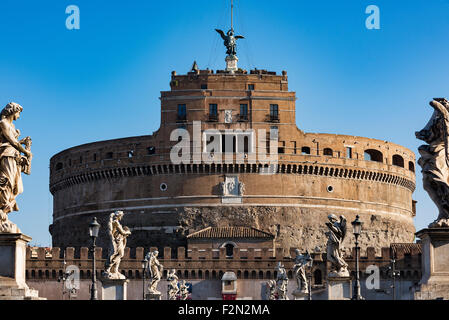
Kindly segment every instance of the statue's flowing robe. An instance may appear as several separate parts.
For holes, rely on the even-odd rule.
[[[108,268],[109,272],[114,273],[120,272],[118,270],[119,265],[124,254],[124,250],[126,246],[126,232],[118,221],[115,220],[111,222],[111,227],[110,233],[111,237],[110,250],[110,254]]]
[[[436,109],[429,122],[423,130],[429,133],[428,145],[421,145],[418,150],[421,156],[417,163],[422,167],[423,181],[423,186],[437,206],[439,210],[439,215],[437,220],[449,218],[449,189],[448,180],[449,176],[448,159],[448,146],[449,142],[447,133],[449,125],[448,119]]]
[[[303,256],[302,256],[295,259],[295,263],[294,267],[295,275],[298,287],[299,288],[300,286],[302,290],[307,290],[307,283],[305,271],[305,260]]]
[[[11,124],[4,120],[2,120],[2,128],[0,135],[0,209],[4,213],[8,213],[12,211],[18,211],[19,209],[15,199],[19,194],[23,192],[23,186],[21,176],[21,159],[20,152],[12,146],[9,140],[17,141],[19,133],[15,128],[13,124]]]
[[[341,255],[340,245],[343,239],[343,232],[336,226],[330,223],[326,223],[330,230],[327,244],[327,260],[334,264],[338,269],[348,266],[344,260]]]

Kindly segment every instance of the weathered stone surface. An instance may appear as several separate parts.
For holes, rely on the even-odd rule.
[[[250,225],[276,235],[276,246],[286,248],[301,248],[312,251],[318,246],[324,251],[327,237],[324,235],[327,230],[324,224],[317,226],[317,221],[327,221],[327,215],[329,211],[313,212],[313,210],[293,207],[237,207],[185,208],[180,213],[180,224],[183,228],[178,232],[196,231],[209,226],[217,227],[234,226],[246,226]],[[414,225],[405,225],[395,219],[378,215],[366,215],[360,214],[361,218],[364,222],[362,235],[358,238],[363,252],[368,247],[374,247],[378,254],[382,247],[387,247],[392,243],[403,243],[412,242],[414,238]],[[349,255],[354,239],[350,232],[343,242],[343,251]],[[346,214],[348,220],[353,221],[355,216]]]

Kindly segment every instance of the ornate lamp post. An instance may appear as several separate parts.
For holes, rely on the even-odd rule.
[[[355,249],[356,258],[355,263],[356,275],[354,285],[353,295],[352,300],[363,300],[363,298],[361,295],[360,289],[359,268],[359,254],[358,237],[360,236],[363,222],[359,220],[359,215],[357,215],[355,220],[351,223],[353,227],[353,233],[355,237]]]
[[[145,287],[145,281],[146,271],[146,267],[148,260],[146,256],[145,257],[145,258],[142,262],[142,270],[143,274],[142,272],[143,278],[143,300],[145,300],[145,292],[146,294]]]
[[[90,224],[89,226],[89,230],[90,238],[91,236],[93,242],[91,251],[92,253],[93,258],[92,277],[91,296],[90,300],[98,300],[97,296],[96,277],[96,262],[95,257],[96,239],[98,236],[100,225],[97,221],[97,220],[95,216],[93,220]]]
[[[392,281],[391,289],[392,287],[392,296],[393,300],[396,300],[396,277],[398,277],[400,276],[400,272],[395,270],[395,265],[396,261],[394,256],[390,261],[391,262],[391,266],[388,267],[388,269],[391,273]]]

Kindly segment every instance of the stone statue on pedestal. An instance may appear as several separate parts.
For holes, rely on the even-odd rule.
[[[9,220],[8,215],[10,212],[19,210],[18,206],[16,202],[16,197],[23,192],[23,187],[21,173],[30,174],[32,154],[30,150],[31,144],[31,137],[25,137],[19,141],[20,131],[14,127],[13,121],[18,120],[23,109],[19,104],[12,102],[6,105],[1,112],[0,129],[0,233],[20,233],[20,229],[14,223]]]
[[[233,28],[232,28],[225,34],[222,30],[218,29],[215,29],[220,35],[223,40],[224,40],[224,44],[227,50],[226,53],[230,56],[235,56],[236,54],[236,40],[239,39],[244,39],[244,37],[240,35],[235,36]]]
[[[281,262],[279,262],[276,268],[277,274],[276,282],[277,290],[277,300],[289,300],[287,295],[288,285],[288,276],[284,266]]]
[[[147,264],[146,268],[150,271],[151,282],[148,289],[150,294],[161,294],[157,289],[158,284],[161,279],[161,274],[163,270],[163,266],[159,262],[157,258],[158,256],[158,251],[156,250],[152,252],[149,252],[146,256]]]
[[[293,294],[308,294],[309,290],[307,282],[305,267],[309,265],[312,260],[311,256],[307,251],[303,256],[298,249],[295,250],[296,256],[294,259],[294,264],[293,269],[297,284],[297,288]]]
[[[176,275],[176,271],[175,269],[171,269],[168,273],[167,277],[168,285],[168,293],[167,291],[168,300],[177,300],[177,295],[179,291],[178,284],[178,276]]]
[[[449,227],[449,186],[448,182],[449,174],[449,102],[444,98],[435,98],[430,104],[434,110],[431,118],[425,127],[420,131],[415,133],[417,139],[425,141],[428,144],[420,146],[418,150],[421,156],[417,163],[422,167],[423,182],[423,186],[439,210],[438,218],[428,226],[431,228]]]
[[[346,226],[346,218],[341,214],[339,222],[338,219],[333,213],[328,216],[329,222],[325,223],[329,230],[326,234],[328,238],[327,247],[327,259],[331,264],[331,269],[328,276],[331,277],[349,277],[349,272],[347,268],[348,266],[346,262],[344,261],[341,246],[346,234],[347,227]]]
[[[126,246],[127,237],[131,234],[130,230],[126,227],[122,227],[120,222],[124,214],[123,211],[117,211],[110,214],[110,218],[108,224],[108,229],[110,238],[109,255],[108,259],[106,261],[104,275],[107,279],[127,279],[124,275],[119,272],[119,266],[122,258],[124,254],[124,250]]]

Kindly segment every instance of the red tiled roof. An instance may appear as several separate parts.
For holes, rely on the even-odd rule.
[[[209,227],[186,236],[188,239],[221,238],[249,238],[270,239],[274,239],[274,235],[251,227]]]

